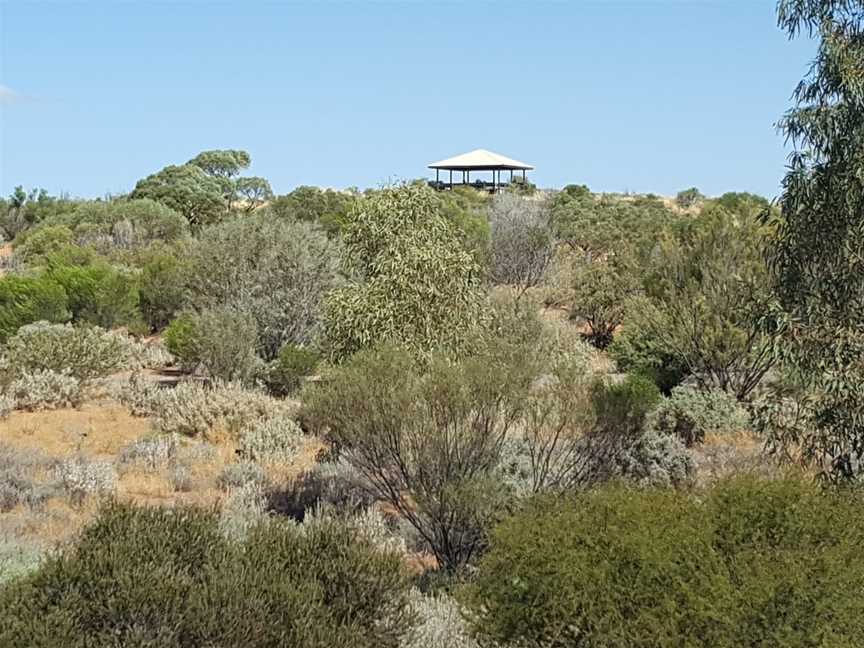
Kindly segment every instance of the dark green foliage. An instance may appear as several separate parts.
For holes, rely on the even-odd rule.
[[[48,278],[63,287],[67,295],[69,308],[74,322],[86,322],[108,329],[120,326],[140,328],[141,321],[137,278],[130,273],[101,262],[93,265],[83,266],[54,266],[45,273]]]
[[[139,181],[130,196],[134,199],[150,199],[163,204],[184,216],[191,226],[196,227],[217,221],[227,212],[227,204],[223,196],[224,188],[217,179],[209,175],[198,166],[188,164],[180,166],[168,166],[158,172]]]
[[[679,192],[676,196],[676,204],[682,208],[689,208],[704,200],[704,197],[700,191],[695,187],[690,188]]]
[[[172,321],[164,331],[163,340],[168,351],[182,363],[188,366],[193,365],[197,362],[197,355],[195,343],[197,335],[195,317],[189,313],[183,313]]]
[[[668,395],[672,389],[683,381],[687,374],[687,367],[674,354],[666,350],[639,320],[638,307],[630,308],[627,320],[621,331],[617,333],[607,349],[608,354],[615,360],[619,371],[646,376],[654,382],[664,394]]]
[[[278,357],[267,367],[265,380],[268,388],[275,395],[284,396],[296,391],[300,386],[304,378],[313,374],[320,359],[320,354],[311,348],[287,344],[280,351]]]
[[[771,231],[750,218],[728,212],[717,205],[709,204],[687,226],[660,240],[642,277],[647,297],[638,310],[638,324],[664,354],[674,360],[674,364],[685,367],[702,389],[718,388],[732,393],[741,400],[747,399],[775,363],[768,319],[773,300],[764,253],[765,242],[770,239]]]
[[[407,605],[408,583],[399,557],[372,546],[337,521],[322,521],[302,532],[274,521],[254,528],[242,542],[230,542],[219,533],[218,514],[192,509],[160,509],[110,505],[84,533],[76,544],[48,560],[34,573],[0,589],[0,645],[10,648],[157,646],[162,648],[202,646],[328,648],[339,646],[396,648],[413,621]]]
[[[558,238],[572,248],[593,257],[616,251],[624,244],[632,247],[640,257],[650,251],[661,231],[675,224],[679,218],[659,200],[647,197],[625,198],[592,194],[578,189],[563,191],[555,195],[552,212]]]
[[[331,235],[338,233],[342,230],[347,222],[348,216],[357,201],[357,197],[354,193],[337,191],[309,186],[300,186],[290,193],[276,198],[269,203],[269,210],[278,218],[294,219],[319,224]]]
[[[480,631],[497,640],[549,647],[619,647],[702,646],[718,648],[749,646],[850,647],[859,645],[864,629],[864,563],[857,558],[864,531],[858,498],[840,493],[823,492],[811,484],[791,480],[764,482],[742,480],[722,484],[696,498],[683,491],[649,489],[637,491],[617,487],[598,490],[570,500],[543,499],[502,524],[494,534],[491,550],[480,565],[478,582],[470,589]]]
[[[592,400],[597,420],[597,427],[604,431],[625,436],[636,436],[643,427],[646,416],[661,399],[659,389],[650,379],[637,375],[628,375],[623,381],[610,383],[600,379],[595,382],[592,392]]]
[[[70,317],[66,292],[60,284],[45,275],[32,277],[9,275],[0,278],[0,342],[4,342],[16,332],[23,325],[42,320],[54,323],[66,322]]]
[[[167,248],[149,251],[143,264],[139,282],[140,301],[141,311],[145,321],[153,331],[163,329],[182,308],[185,302],[186,275],[188,270],[186,262],[179,250],[175,252]]]

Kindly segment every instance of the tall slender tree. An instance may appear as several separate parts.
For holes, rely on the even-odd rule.
[[[804,459],[819,463],[827,476],[852,478],[864,472],[864,261],[864,2],[860,0],[781,0],[778,6],[778,24],[792,39],[803,35],[818,39],[818,50],[809,72],[794,91],[792,108],[784,115],[779,127],[795,146],[783,184],[780,215],[776,220],[776,237],[770,251],[779,302],[786,317],[783,353],[786,368],[800,380],[799,406],[806,412],[806,424],[775,428],[771,438],[777,447],[792,448]]]

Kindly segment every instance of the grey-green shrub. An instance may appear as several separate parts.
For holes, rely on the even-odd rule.
[[[115,490],[117,475],[112,465],[107,462],[98,461],[92,462],[82,457],[64,459],[55,468],[56,476],[74,502],[81,502],[89,496],[98,495],[107,495]]]
[[[673,389],[669,398],[664,398],[648,416],[647,425],[661,433],[679,438],[685,445],[690,446],[704,440],[706,434],[729,434],[747,429],[749,422],[749,416],[747,411],[732,394],[718,389],[706,390],[688,386],[680,386]]]
[[[677,486],[687,483],[695,476],[696,466],[693,458],[679,439],[648,428],[635,441],[623,450],[616,460],[619,475],[625,479],[641,486]]]
[[[308,344],[318,329],[323,296],[337,284],[340,249],[338,241],[329,239],[320,229],[307,223],[271,219],[266,215],[254,215],[229,221],[205,229],[189,252],[187,285],[189,307],[198,312],[217,307],[229,306],[250,316],[256,322],[259,354],[266,362],[272,360],[286,343]]]
[[[6,388],[6,397],[12,401],[17,409],[34,410],[56,409],[75,406],[79,404],[83,396],[81,381],[72,375],[55,371],[49,369],[45,370],[35,369],[20,373]]]
[[[266,481],[266,475],[263,469],[259,464],[249,461],[246,461],[227,465],[220,474],[217,480],[220,487],[225,490],[229,490],[244,487],[249,485],[262,486]]]
[[[192,357],[211,377],[222,381],[252,384],[263,369],[263,364],[256,354],[258,336],[256,323],[253,317],[247,313],[230,306],[216,306],[191,315],[191,323],[193,334],[190,344]]]
[[[211,431],[218,425],[223,425],[229,432],[238,434],[248,426],[259,420],[287,413],[289,408],[287,404],[259,391],[248,390],[238,385],[218,382],[208,386],[194,381],[181,382],[172,388],[160,388],[134,375],[119,393],[119,397],[137,416],[151,416],[154,429],[167,434],[176,433],[188,436],[201,436]]]
[[[290,463],[295,459],[303,445],[303,434],[298,424],[290,417],[286,415],[281,415],[253,422],[250,426],[241,432],[237,452],[239,456],[248,461]]]
[[[136,349],[129,337],[121,333],[106,331],[97,327],[38,322],[21,327],[15,335],[9,339],[3,350],[5,361],[12,373],[47,371],[62,372],[81,380],[103,377],[127,367],[132,360]]]

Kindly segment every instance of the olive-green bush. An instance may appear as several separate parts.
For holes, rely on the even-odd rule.
[[[699,646],[718,648],[749,646],[859,646],[864,635],[864,564],[859,557],[864,531],[860,497],[821,489],[815,484],[789,479],[772,482],[741,480],[721,484],[698,497],[682,491],[655,489],[635,491],[619,487],[605,488],[567,500],[543,498],[499,526],[467,597],[473,604],[477,629],[489,638],[515,645],[554,647],[626,647]]]
[[[344,270],[349,279],[346,285],[331,291],[324,300],[323,317],[326,350],[332,359],[341,360],[359,350],[386,343],[401,345],[417,355],[426,354],[439,347],[459,347],[481,318],[480,269],[473,255],[461,245],[455,226],[445,218],[435,193],[426,187],[407,185],[381,191],[361,200],[352,213],[344,232]]]
[[[297,390],[305,377],[312,375],[320,359],[320,353],[308,347],[304,347],[291,344],[286,344],[280,351],[278,357],[268,365],[264,377],[268,389],[275,395],[285,396]]]
[[[10,648],[157,646],[163,648],[200,646],[325,648],[348,646],[359,648],[397,648],[413,624],[407,577],[399,555],[373,543],[336,520],[321,520],[303,527],[273,521],[252,526],[242,540],[230,541],[220,531],[218,513],[185,508],[165,509],[107,505],[94,524],[83,531],[77,543],[48,558],[33,573],[5,584],[0,591],[0,645]]]
[[[43,275],[32,277],[26,276],[9,275],[0,277],[0,342],[4,342],[15,333],[21,326],[38,321],[63,322],[69,320],[68,302],[66,292],[60,284]]]
[[[47,277],[63,287],[68,297],[68,306],[74,322],[84,322],[105,328],[124,326],[140,329],[141,320],[137,277],[133,273],[116,268],[104,262],[98,262],[91,265],[60,265],[50,268],[46,273]]]

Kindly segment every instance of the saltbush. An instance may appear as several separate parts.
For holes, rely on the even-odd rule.
[[[257,463],[250,461],[246,461],[227,465],[220,474],[217,480],[219,486],[224,490],[228,490],[245,487],[250,485],[261,486],[266,482],[266,475],[262,467]]]
[[[153,417],[152,424],[156,430],[166,433],[176,433],[188,436],[203,436],[217,427],[221,427],[233,434],[239,434],[243,429],[259,420],[286,413],[287,405],[261,392],[246,390],[237,385],[218,382],[210,386],[194,382],[183,382],[170,389],[150,389],[145,387],[143,392],[127,395],[127,402],[132,402],[137,413]],[[136,387],[130,383],[131,390]]]
[[[673,389],[669,398],[664,398],[649,415],[647,424],[662,434],[675,436],[688,446],[702,442],[707,434],[724,435],[745,430],[749,422],[749,414],[733,395],[718,389],[699,389],[688,386],[680,386]]]
[[[237,454],[246,460],[258,462],[291,463],[297,456],[303,444],[303,435],[299,426],[290,416],[283,415],[256,421],[241,433]]]
[[[168,435],[159,435],[140,439],[122,448],[117,459],[122,464],[133,464],[138,463],[143,464],[152,471],[159,468],[175,458],[178,450],[178,442],[175,436]]]
[[[39,322],[21,327],[7,343],[4,350],[5,361],[13,374],[30,372],[49,371],[68,374],[82,381],[106,376],[127,367],[142,350],[127,336],[121,333],[102,330],[97,327],[64,325]]]
[[[623,478],[642,486],[676,486],[685,484],[692,479],[696,471],[695,461],[679,439],[648,428],[632,443],[624,448],[620,455],[615,459],[619,475]]]
[[[112,465],[107,462],[98,461],[92,462],[82,457],[77,457],[61,461],[55,468],[55,474],[72,500],[79,503],[91,495],[107,495],[115,490],[117,475]]]
[[[6,396],[15,404],[15,409],[23,409],[32,411],[77,406],[82,398],[82,385],[79,379],[67,373],[59,372],[49,369],[35,369],[22,372],[6,387]]]
[[[232,540],[223,535],[217,513],[186,508],[164,509],[109,505],[93,525],[83,531],[78,542],[47,558],[31,576],[13,581],[0,590],[0,645],[15,648],[62,645],[71,647],[158,646],[162,648],[197,646],[328,648],[347,645],[356,648],[398,648],[415,620],[408,602],[409,586],[401,556],[378,548],[336,519],[324,520],[300,533],[292,523],[253,524],[242,538]]]
[[[411,591],[411,604],[419,618],[419,623],[407,641],[403,644],[403,648],[478,648],[481,646],[472,635],[469,625],[465,620],[459,605],[454,599],[444,594],[425,595],[416,589]]]
[[[568,500],[545,498],[524,509],[496,529],[491,550],[480,564],[476,584],[468,589],[478,631],[490,638],[519,645],[616,647],[667,646],[849,646],[858,645],[864,629],[864,601],[859,594],[864,578],[864,564],[858,558],[864,531],[858,495],[823,490],[810,483],[789,479],[771,482],[740,480],[724,483],[696,497],[682,491],[663,489],[630,490],[620,487],[596,490]]]

